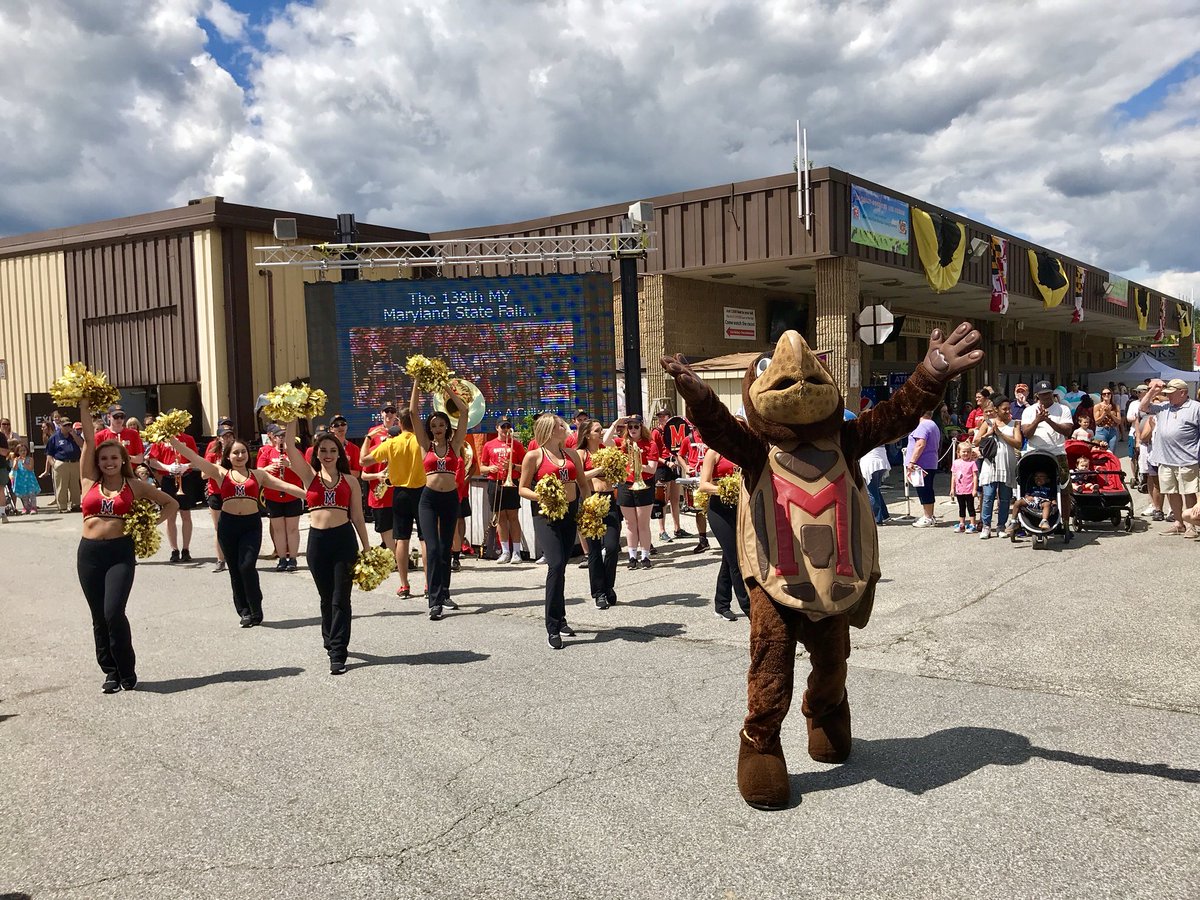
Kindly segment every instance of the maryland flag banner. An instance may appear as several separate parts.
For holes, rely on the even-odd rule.
[[[1009,306],[1008,285],[1008,241],[992,235],[991,240],[991,279],[992,287],[990,311],[994,313],[1006,314]]]
[[[1054,308],[1062,302],[1070,285],[1060,260],[1043,251],[1035,251],[1031,248],[1028,252],[1031,277],[1043,300],[1044,309]]]
[[[1149,313],[1149,292],[1142,288],[1134,286],[1133,289],[1135,310],[1137,318],[1139,330],[1143,331],[1147,330]]]
[[[1086,271],[1083,267],[1077,266],[1075,270],[1074,291],[1073,297],[1074,307],[1071,320],[1073,324],[1082,322],[1084,317],[1083,302],[1084,287]]]
[[[1192,332],[1192,313],[1193,309],[1191,305],[1184,303],[1178,303],[1177,307],[1180,335],[1185,338],[1191,336]]]
[[[1160,341],[1164,339],[1166,326],[1167,302],[1166,297],[1160,297],[1160,310],[1159,323],[1153,341]]]
[[[925,270],[927,281],[936,293],[948,291],[960,280],[966,249],[966,234],[964,226],[960,223],[934,215],[913,207],[911,213],[919,257]]]

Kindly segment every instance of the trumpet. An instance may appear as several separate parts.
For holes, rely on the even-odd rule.
[[[643,480],[642,470],[643,468],[643,453],[640,447],[630,438],[627,443],[629,444],[629,455],[634,473],[634,481],[631,486],[631,490],[643,490],[648,487]]]
[[[503,487],[510,488],[517,486],[513,480],[513,458],[514,458],[512,437],[508,442],[507,463],[507,472]]]

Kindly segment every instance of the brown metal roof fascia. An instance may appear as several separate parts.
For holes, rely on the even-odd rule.
[[[133,237],[193,231],[209,228],[231,227],[271,233],[274,218],[296,218],[299,235],[314,242],[333,240],[336,233],[336,219],[228,203],[217,197],[207,197],[182,207],[0,239],[0,257],[15,256],[50,250],[78,249],[89,246],[115,243]],[[429,240],[426,233],[358,222],[358,239],[364,242]]]

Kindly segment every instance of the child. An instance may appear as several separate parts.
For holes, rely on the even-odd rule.
[[[959,523],[955,529],[956,533],[975,533],[977,529],[974,523],[975,513],[974,497],[977,485],[977,470],[974,460],[974,450],[970,442],[961,442],[959,446],[959,457],[953,462],[951,470],[953,487],[959,508]]]
[[[37,502],[37,496],[40,491],[40,486],[34,470],[34,463],[27,444],[23,442],[17,445],[14,458],[11,464],[13,472],[13,492],[21,500],[24,514],[30,515],[38,513]]]
[[[1094,434],[1091,428],[1091,417],[1085,413],[1078,416],[1078,426],[1072,434],[1072,439],[1090,442]]]
[[[1086,456],[1080,456],[1071,475],[1071,480],[1074,486],[1074,490],[1081,493],[1094,493],[1099,491],[1099,476],[1091,470],[1091,459]]]
[[[135,469],[135,473],[138,479],[146,483],[157,487],[157,483],[154,479],[147,465],[143,464],[139,464]]]
[[[1026,508],[1040,508],[1041,518],[1039,526],[1043,531],[1049,529],[1049,519],[1057,505],[1054,499],[1053,487],[1049,475],[1044,472],[1037,472],[1034,478],[1034,483],[1025,495],[1018,500],[1015,507],[1016,511]]]

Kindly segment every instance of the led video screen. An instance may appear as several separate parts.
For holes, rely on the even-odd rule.
[[[616,413],[612,281],[606,274],[586,274],[444,280],[363,281],[312,285],[305,289],[313,383],[321,386],[336,377],[336,395],[332,393],[330,410],[347,416],[353,436],[366,430],[386,403],[406,404],[411,383],[404,366],[412,354],[442,357],[456,374],[475,383],[484,397],[487,413],[475,431],[494,431],[497,419],[553,410],[567,417],[579,406],[609,420]]]

